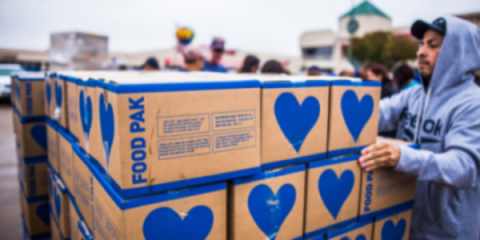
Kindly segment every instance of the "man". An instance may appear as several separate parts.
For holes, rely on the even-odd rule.
[[[151,71],[158,71],[160,68],[157,59],[154,57],[149,57],[146,61],[142,66],[141,69],[144,71],[150,72]]]
[[[322,75],[322,71],[321,68],[315,65],[312,66],[307,69],[307,76],[320,76]]]
[[[183,50],[184,62],[184,68],[180,69],[180,71],[184,72],[201,71],[204,67],[204,61],[202,56],[199,50],[192,47],[187,47],[187,48]]]
[[[224,51],[224,40],[219,38],[214,38],[211,45],[211,51],[212,57],[210,61],[205,61],[203,71],[218,72],[222,72],[226,74],[227,70],[224,66],[220,64],[220,61],[223,55]]]
[[[475,84],[472,72],[480,68],[480,30],[472,24],[454,17],[437,18],[432,24],[417,20],[412,26],[411,33],[421,42],[417,53],[419,70],[423,85],[413,87],[380,102],[380,112],[379,131],[390,131],[398,128],[397,138],[419,143],[420,151],[392,143],[379,143],[371,145],[362,151],[359,163],[367,171],[382,167],[392,167],[396,171],[404,172],[417,177],[416,195],[412,218],[411,239],[479,239],[480,217],[480,187],[479,180],[480,170],[480,90]]]

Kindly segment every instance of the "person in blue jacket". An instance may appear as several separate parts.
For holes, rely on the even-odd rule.
[[[473,24],[455,17],[448,16],[434,20],[431,24],[417,20],[411,27],[412,34],[421,42],[417,54],[421,85],[414,86],[380,102],[379,131],[389,131],[397,129],[397,138],[418,143],[421,149],[417,150],[393,143],[376,143],[362,150],[359,164],[367,171],[383,167],[389,167],[396,171],[407,173],[417,177],[416,194],[411,225],[410,239],[479,239],[480,217],[480,89],[474,82],[474,71],[480,69],[480,29]]]
[[[220,60],[222,59],[224,52],[224,47],[225,43],[223,39],[218,38],[214,38],[211,44],[211,52],[212,56],[210,60],[211,61],[205,61],[203,71],[215,72],[219,72],[226,73],[227,69],[221,64],[220,65]]]

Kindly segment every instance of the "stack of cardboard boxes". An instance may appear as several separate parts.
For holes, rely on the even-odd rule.
[[[52,234],[62,238],[123,239],[331,239],[383,239],[391,234],[407,240],[414,194],[415,178],[388,170],[377,170],[367,173],[357,165],[358,152],[364,147],[376,141],[379,109],[380,83],[347,79],[212,74],[208,73],[58,72],[49,75],[45,81],[45,87],[55,89],[55,94],[46,95],[49,160],[52,169],[50,198],[52,203],[52,218],[57,229],[52,228]]]
[[[49,191],[48,182],[47,143],[46,120],[45,116],[44,99],[45,92],[44,83],[44,74],[26,73],[23,73],[12,76],[12,89],[11,100],[14,112],[13,117],[14,132],[15,132],[18,163],[21,213],[24,230],[24,235],[25,239],[46,239],[50,237],[49,203],[48,195]]]

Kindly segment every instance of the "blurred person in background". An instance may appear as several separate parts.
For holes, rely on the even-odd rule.
[[[369,61],[365,61],[359,69],[355,69],[354,72],[354,76],[362,79],[363,80],[367,80],[367,71],[370,66],[374,64],[373,62]]]
[[[480,29],[470,22],[451,16],[435,19],[431,24],[418,19],[411,27],[411,34],[420,41],[417,58],[422,85],[412,87],[380,102],[379,131],[389,131],[397,129],[397,138],[419,144],[419,150],[391,142],[376,143],[362,150],[359,163],[366,172],[379,168],[390,168],[416,177],[416,192],[411,221],[410,236],[411,240],[462,239],[479,240],[480,211],[480,90],[474,82],[474,71],[480,69]]]
[[[354,75],[354,72],[346,70],[342,70],[339,74],[339,76],[350,77],[354,77],[355,73]]]
[[[370,80],[379,81],[382,83],[381,94],[381,98],[389,97],[392,96],[395,92],[392,85],[392,82],[389,77],[389,73],[386,67],[380,64],[375,63],[371,63],[366,70],[366,80]]]
[[[312,66],[307,69],[307,76],[320,76],[322,75],[322,71],[321,68],[315,65]]]
[[[157,59],[154,57],[149,57],[144,64],[143,64],[141,68],[144,71],[148,71],[146,72],[153,71],[159,71],[160,69]]]
[[[262,66],[261,73],[264,74],[284,74],[285,72],[282,66],[278,61],[274,60],[269,60]]]
[[[219,38],[214,38],[211,44],[211,57],[210,61],[205,61],[203,71],[218,72],[226,73],[227,69],[222,65],[220,63],[224,53],[224,45],[225,43],[223,39]]]
[[[395,85],[396,91],[400,91],[416,86],[421,84],[415,80],[414,77],[415,77],[413,69],[405,63],[400,63],[393,67],[393,78]]]
[[[255,73],[258,71],[260,62],[258,58],[252,55],[248,55],[244,60],[243,65],[239,70],[239,73]]]
[[[202,71],[204,68],[204,64],[205,62],[201,53],[198,49],[191,47],[187,47],[182,50],[183,51],[184,63],[184,68],[180,69],[181,72],[183,72]]]

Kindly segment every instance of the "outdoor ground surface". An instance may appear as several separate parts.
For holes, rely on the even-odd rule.
[[[4,103],[0,103],[0,239],[5,240],[22,239],[23,232],[20,213],[19,190],[17,171],[17,164],[15,148],[15,136],[13,131],[12,116],[12,107],[9,105]]]

